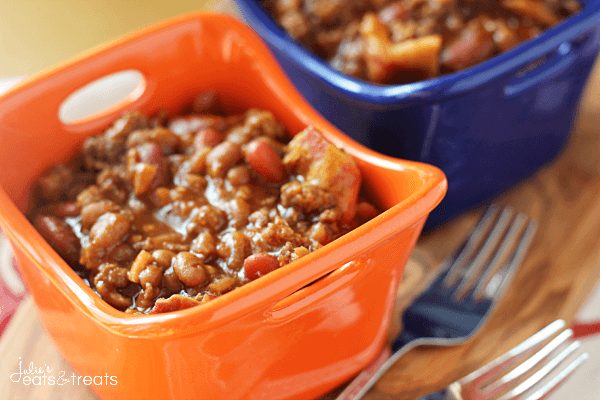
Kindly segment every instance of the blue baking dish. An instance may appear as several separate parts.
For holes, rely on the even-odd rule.
[[[342,131],[359,142],[379,152],[396,157],[425,162],[441,168],[447,176],[449,185],[446,197],[430,215],[426,227],[439,225],[460,212],[487,200],[529,176],[559,153],[566,143],[573,125],[580,97],[600,47],[600,0],[582,1],[582,11],[520,46],[467,70],[416,83],[401,85],[376,85],[350,77],[339,72],[287,35],[258,0],[235,0],[245,20],[267,43],[283,68],[301,93],[317,110]]]

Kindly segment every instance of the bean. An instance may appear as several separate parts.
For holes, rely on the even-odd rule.
[[[176,257],[173,265],[173,269],[182,283],[189,287],[198,286],[206,281],[206,273],[203,267],[203,264],[200,258],[189,252],[180,252]]]
[[[130,281],[136,283],[140,283],[140,279],[139,277],[142,272],[148,265],[154,261],[152,255],[143,249],[138,255],[132,264],[130,269],[127,274]]]
[[[223,141],[223,135],[217,130],[211,127],[203,129],[197,133],[194,139],[194,147],[197,151],[206,148],[213,148],[219,144]]]
[[[213,177],[221,176],[239,160],[242,156],[242,154],[240,146],[229,141],[225,141],[213,148],[206,157],[207,167],[209,175]]]
[[[163,278],[164,285],[172,292],[178,292],[183,289],[183,286],[176,273],[174,271],[172,266],[165,271]]]
[[[81,208],[77,202],[64,202],[62,203],[58,203],[54,206],[54,210],[53,214],[60,217],[72,217],[77,216],[81,213]]]
[[[128,232],[130,226],[130,222],[128,218],[121,214],[109,212],[99,217],[90,230],[90,236],[91,242],[96,246],[106,248],[114,247],[116,245],[125,237]]]
[[[259,253],[250,256],[246,258],[243,265],[246,278],[250,280],[254,280],[280,267],[278,259],[274,256],[269,254],[263,253]]]
[[[160,288],[163,275],[163,270],[159,267],[155,265],[151,264],[146,267],[139,275],[139,282],[142,287],[146,287],[149,283],[150,286]]]
[[[215,239],[211,233],[207,232],[202,232],[193,241],[191,246],[191,250],[198,254],[200,254],[206,258],[207,258],[214,254],[216,250],[216,246]]]
[[[276,183],[283,181],[287,176],[287,172],[280,158],[272,147],[265,142],[260,140],[253,140],[248,146],[246,150],[246,159],[253,169],[267,182]]]
[[[234,143],[241,145],[247,143],[254,138],[254,131],[247,126],[243,125],[232,128],[227,135],[227,140]]]
[[[247,184],[249,183],[251,178],[250,173],[247,167],[240,165],[242,166],[237,166],[230,169],[227,174],[227,178],[233,186],[237,186]]]
[[[274,139],[267,136],[261,136],[256,138],[256,140],[258,140],[262,141],[266,143],[276,152],[279,157],[283,157],[285,154],[287,150],[287,145]]]
[[[156,250],[152,252],[152,256],[156,262],[157,264],[166,269],[170,267],[172,262],[172,259],[177,255],[173,252],[168,250],[160,249],[162,250]]]
[[[41,234],[56,251],[69,263],[77,262],[80,253],[81,247],[80,241],[70,227],[65,222],[54,216],[38,216],[34,221],[35,226]]]
[[[77,202],[82,206],[84,206],[91,203],[96,202],[103,200],[103,198],[97,185],[91,185],[85,189],[77,195]]]

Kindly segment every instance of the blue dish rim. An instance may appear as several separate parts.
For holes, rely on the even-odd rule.
[[[235,0],[242,9],[242,15],[247,10],[254,18],[247,22],[271,45],[282,50],[281,55],[291,60],[343,96],[367,105],[381,107],[423,103],[460,95],[507,76],[554,50],[562,43],[573,39],[600,23],[600,0],[581,1],[584,6],[582,11],[551,28],[545,31],[537,37],[469,69],[427,80],[408,84],[396,85],[379,85],[366,82],[346,75],[334,69],[326,62],[289,36],[276,22],[258,0]]]

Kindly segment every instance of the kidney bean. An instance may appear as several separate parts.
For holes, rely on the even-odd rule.
[[[180,252],[176,257],[173,263],[173,269],[182,283],[189,287],[200,285],[206,281],[206,273],[203,267],[203,263],[200,258],[193,254],[188,252]]]
[[[267,182],[276,183],[283,181],[287,176],[287,172],[283,164],[281,159],[273,149],[266,142],[259,140],[254,140],[247,145],[246,154],[246,159],[253,169]]]
[[[279,157],[283,157],[287,151],[287,145],[279,141],[267,136],[260,136],[255,139],[262,141],[266,143],[276,152]]]
[[[81,248],[81,245],[79,240],[69,225],[55,216],[46,216],[42,215],[35,218],[34,225],[41,234],[56,251],[69,263],[74,263],[78,260]]]
[[[223,176],[226,171],[238,162],[241,158],[242,154],[240,146],[229,141],[225,141],[213,148],[206,156],[207,169],[210,176],[215,177]]]
[[[99,217],[90,230],[90,236],[91,242],[95,247],[111,248],[119,244],[128,232],[130,226],[130,222],[128,218],[121,214],[111,213],[106,213]]]
[[[280,267],[278,259],[274,256],[266,253],[259,253],[250,256],[246,258],[243,265],[246,278],[250,280],[254,280],[261,276],[265,275],[270,272]]]
[[[223,136],[216,128],[208,127],[203,129],[197,133],[194,139],[194,147],[197,151],[206,148],[213,148],[223,141]]]

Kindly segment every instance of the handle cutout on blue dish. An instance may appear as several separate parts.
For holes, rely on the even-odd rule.
[[[512,97],[524,92],[530,88],[539,84],[550,80],[559,75],[573,63],[577,58],[576,50],[580,42],[576,42],[572,43],[564,42],[556,48],[556,49],[532,62],[517,72],[514,77],[509,80],[508,85],[504,88],[504,92],[507,97]]]
[[[59,107],[58,116],[61,122],[65,124],[77,124],[89,121],[133,102],[139,98],[144,92],[146,85],[146,81],[143,74],[136,70],[123,70],[100,78],[93,81],[75,91],[64,100]]]

